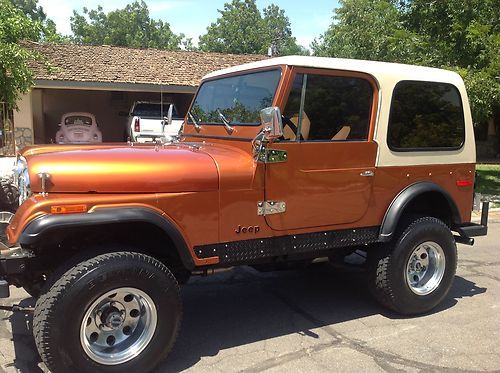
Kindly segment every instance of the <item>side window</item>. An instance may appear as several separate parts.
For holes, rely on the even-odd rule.
[[[393,93],[388,130],[388,144],[391,149],[397,151],[428,150],[436,150],[440,149],[447,150],[460,148],[464,142],[465,134],[465,128],[463,111],[460,94],[455,86],[444,83],[409,81],[402,81],[396,85]]]
[[[300,118],[301,140],[310,141],[319,141],[366,140],[368,135],[373,92],[372,87],[367,80],[355,77],[332,76],[312,74],[297,74],[284,111],[284,131],[286,139],[294,140],[297,132],[298,123]]]

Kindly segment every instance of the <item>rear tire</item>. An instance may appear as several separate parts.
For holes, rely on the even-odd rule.
[[[436,307],[447,295],[451,287],[455,275],[457,263],[456,245],[450,230],[441,220],[431,217],[423,217],[415,220],[405,228],[403,232],[391,242],[369,252],[368,272],[369,276],[369,289],[379,303],[388,308],[402,314],[408,315],[424,313]]]
[[[33,321],[33,329],[36,345],[42,359],[49,369],[54,372],[87,372],[91,371],[106,372],[149,372],[165,358],[172,348],[180,327],[182,308],[179,287],[175,278],[165,265],[153,258],[143,254],[131,252],[112,252],[86,260],[69,269],[37,300]]]

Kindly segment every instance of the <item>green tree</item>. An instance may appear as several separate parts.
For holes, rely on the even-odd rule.
[[[334,21],[323,35],[311,45],[315,55],[374,60],[382,60],[411,63],[420,60],[419,62],[428,62],[425,53],[426,45],[417,34],[411,32],[405,28],[397,9],[389,0],[341,0],[341,6],[333,16]]]
[[[42,7],[38,4],[38,0],[10,0],[13,5],[24,13],[31,20],[39,24],[39,32],[33,40],[37,41],[60,42],[68,42],[70,37],[61,35],[57,32],[55,23],[50,19],[47,16]]]
[[[254,0],[232,0],[232,3],[226,3],[223,10],[219,10],[221,17],[214,23],[207,27],[207,34],[200,36],[199,46],[201,50],[214,52],[243,54],[246,53],[262,53],[262,48],[265,42],[265,37],[262,31],[263,27],[262,18]]]
[[[500,91],[500,59],[499,54],[500,46],[499,19],[500,0],[472,0],[465,2],[461,0],[341,0],[328,30],[317,40],[313,43],[312,49],[316,55],[377,60],[425,65],[454,70],[460,73],[464,79],[468,90],[474,121],[478,123],[491,117],[499,105]]]
[[[273,55],[300,55],[309,54],[307,50],[303,47],[298,45],[295,37],[293,37],[289,19],[285,14],[284,10],[273,4],[272,4],[263,10],[263,28],[265,35],[263,48],[269,47],[273,47]]]
[[[115,10],[105,14],[101,5],[93,10],[83,8],[83,16],[74,10],[71,20],[71,27],[74,34],[74,41],[85,44],[107,44],[120,46],[167,49],[171,50],[180,49],[180,44],[184,36],[182,33],[178,35],[172,32],[168,23],[158,20],[154,20],[150,18],[148,7],[145,2],[141,0],[141,2],[135,1],[124,8]]]
[[[23,47],[20,43],[23,40],[29,39],[33,40],[37,38],[40,32],[40,24],[25,16],[24,13],[13,5],[10,0],[0,0],[0,102],[5,102],[8,110],[16,109],[16,103],[20,95],[29,91],[33,84],[33,77],[32,72],[29,67],[29,62],[35,60],[39,59],[38,54],[33,51]]]
[[[225,3],[223,10],[219,10],[221,16],[207,28],[207,33],[201,36],[199,43],[200,49],[204,51],[243,54],[266,54],[269,48],[273,47],[273,54],[283,55],[288,54],[307,54],[305,49],[297,45],[296,40],[292,35],[289,19],[285,14],[284,10],[273,4],[263,10],[263,14],[258,10],[255,0],[233,0],[229,3]]]

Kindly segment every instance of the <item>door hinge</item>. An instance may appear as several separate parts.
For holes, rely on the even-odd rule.
[[[287,151],[283,150],[273,149],[263,149],[258,155],[258,161],[262,163],[275,163],[286,162],[287,160]]]
[[[283,201],[259,201],[257,204],[257,214],[258,216],[262,216],[280,213],[282,213],[286,211],[286,203]]]

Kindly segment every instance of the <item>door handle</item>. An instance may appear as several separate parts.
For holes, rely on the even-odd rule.
[[[360,176],[367,177],[372,177],[374,176],[374,172],[371,170],[366,170],[362,172],[361,171]]]

